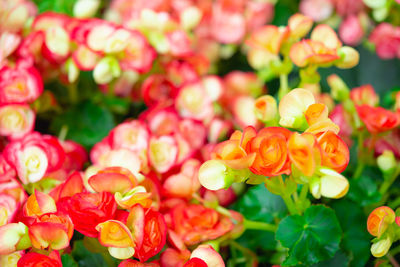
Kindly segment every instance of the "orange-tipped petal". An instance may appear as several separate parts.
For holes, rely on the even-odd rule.
[[[128,227],[121,222],[117,220],[108,220],[108,221],[101,223],[96,226],[96,230],[100,231],[99,239],[100,243],[105,246],[110,247],[122,248],[133,247],[135,246],[133,237]]]
[[[128,217],[127,221],[127,225],[135,239],[136,248],[137,247],[141,247],[143,242],[144,236],[145,215],[143,207],[140,205],[135,205],[131,210]]]
[[[379,238],[382,234],[386,231],[387,227],[395,221],[395,212],[390,208],[386,206],[381,206],[383,207],[379,207],[372,211],[368,218],[367,223],[367,229],[370,234]]]
[[[332,49],[336,49],[341,48],[342,44],[337,35],[335,31],[329,26],[325,24],[318,24],[313,30],[311,34],[311,40],[316,41],[323,43],[326,47]]]
[[[324,120],[328,118],[328,113],[329,113],[328,109],[326,105],[321,103],[316,103],[311,105],[306,109],[305,116],[309,125],[312,125],[319,121]]]
[[[53,198],[48,195],[36,190],[35,191],[31,196],[30,196],[25,204],[24,209],[23,211],[26,216],[38,216],[43,214],[46,213],[56,212],[57,210],[55,202]]]
[[[305,89],[300,88],[296,88],[291,91],[283,97],[279,104],[279,113],[281,118],[279,123],[285,127],[296,128],[302,125],[305,119],[304,113],[305,113],[309,106],[315,103],[315,99],[313,94],[309,91]]]
[[[59,199],[66,197],[72,196],[77,193],[81,193],[82,192],[84,188],[83,181],[81,174],[78,172],[73,172],[68,178],[61,187],[59,193]]]
[[[220,254],[211,247],[213,246],[207,245],[200,245],[193,251],[191,255],[191,259],[194,258],[198,258],[202,260],[206,263],[208,267],[225,267],[224,261],[223,260]]]
[[[133,184],[128,177],[122,174],[116,173],[100,173],[100,172],[90,177],[88,181],[89,185],[97,192],[109,192],[114,193],[119,192],[124,193],[130,190],[133,186]]]
[[[50,222],[38,222],[40,223],[35,223],[29,227],[29,236],[31,240],[34,247],[38,249],[44,249],[48,248],[58,250],[63,249],[69,246],[69,239],[66,227],[63,224]]]
[[[152,205],[151,193],[146,192],[146,189],[142,186],[137,186],[128,192],[124,194],[122,194],[119,192],[115,193],[115,199],[118,205],[123,208],[125,209],[129,209],[133,207],[134,205],[139,204],[144,208],[148,208]]]
[[[293,61],[293,63],[299,67],[303,67],[307,66],[308,62],[308,58],[311,57],[314,53],[311,46],[308,44],[307,40],[303,40],[292,45],[289,55],[291,60]]]
[[[316,167],[320,164],[321,158],[321,152],[316,140],[315,136],[309,133],[305,133],[301,134],[297,133],[291,135],[288,141],[289,158],[294,165],[305,175],[310,177],[315,173]]]
[[[289,18],[288,22],[288,26],[290,30],[290,35],[294,38],[301,38],[303,37],[309,32],[313,25],[313,19],[300,13],[296,13]]]

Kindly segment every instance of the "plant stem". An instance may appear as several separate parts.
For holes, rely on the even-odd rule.
[[[353,175],[353,178],[357,179],[357,178],[361,177],[361,175],[365,166],[364,162],[361,159],[357,165],[356,169]]]
[[[387,253],[386,256],[389,260],[391,263],[393,267],[400,267],[399,263],[398,263],[394,257],[389,253]]]
[[[286,74],[280,74],[280,87],[278,93],[278,98],[280,99],[289,92],[288,79],[288,75]]]
[[[274,232],[276,231],[277,227],[276,225],[271,224],[263,222],[253,221],[245,219],[243,223],[243,224],[246,229],[256,230],[260,230]]]
[[[78,99],[78,96],[77,87],[76,83],[73,83],[67,86],[68,89],[69,99],[72,104],[73,104],[77,103]]]
[[[304,202],[307,196],[308,190],[308,184],[304,184],[302,187],[300,194],[300,202]]]
[[[246,258],[250,258],[250,261],[246,263],[246,266],[255,266],[252,264],[257,263],[258,263],[258,259],[256,254],[251,250],[245,247],[244,247],[238,243],[234,241],[231,241],[229,244],[236,249],[242,252],[243,254]]]
[[[285,194],[281,195],[281,196],[287,207],[289,211],[289,212],[291,215],[298,214],[298,212],[295,204],[292,199],[290,195],[286,194]]]
[[[383,196],[394,182],[398,176],[400,172],[400,168],[398,166],[397,169],[393,172],[392,176],[387,179],[386,178],[380,187],[379,191],[381,194]]]
[[[298,214],[298,211],[294,202],[290,194],[287,194],[286,191],[285,184],[281,175],[280,174],[279,179],[281,188],[281,192],[282,192],[281,196],[287,207],[291,215]]]

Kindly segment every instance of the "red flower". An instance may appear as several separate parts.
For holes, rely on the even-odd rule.
[[[47,256],[42,254],[31,252],[33,253],[28,253],[22,256],[19,260],[17,264],[18,267],[62,267],[62,264],[59,253],[57,251],[53,251]]]
[[[85,235],[92,237],[97,237],[98,231],[94,228],[100,223],[112,219],[116,213],[117,205],[112,194],[108,192],[104,192],[100,193],[79,193],[72,196],[61,199],[57,204],[58,206],[58,210],[62,211],[68,214],[73,222],[75,229]]]
[[[140,247],[135,249],[135,253],[134,257],[138,257],[141,262],[145,262],[145,261],[159,253],[164,246],[166,242],[166,237],[167,227],[163,215],[160,213],[151,209],[145,211],[144,222],[142,232],[144,233],[142,242]]]
[[[387,110],[381,107],[373,107],[366,105],[362,105],[360,106],[356,106],[357,111],[360,118],[364,123],[367,127],[368,131],[374,134],[391,130],[395,128],[399,125],[400,121],[399,115],[389,110]]]

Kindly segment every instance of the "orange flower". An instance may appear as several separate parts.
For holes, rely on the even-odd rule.
[[[174,231],[183,241],[187,245],[193,245],[201,242],[218,238],[232,230],[234,226],[230,219],[221,215],[213,209],[205,207],[201,205],[181,203],[170,210],[169,216],[171,216],[170,224],[168,228]]]
[[[356,106],[357,112],[360,118],[364,123],[367,127],[368,131],[374,134],[391,130],[397,127],[400,123],[399,114],[393,112],[385,109],[381,107],[373,107],[366,105],[362,105],[360,106]]]
[[[382,234],[386,231],[387,227],[395,221],[395,212],[390,208],[386,206],[382,206],[377,208],[372,211],[368,218],[367,223],[367,229],[370,234],[379,238]]]
[[[274,176],[282,174],[290,174],[290,165],[288,155],[287,147],[286,143],[292,133],[288,130],[281,127],[268,127],[261,130],[246,146],[246,151],[248,154],[255,153],[256,155],[255,159],[250,168],[253,173],[266,176]]]
[[[321,148],[322,154],[322,165],[329,167],[340,173],[345,170],[349,162],[349,150],[346,144],[338,135],[331,131],[327,131],[318,137],[318,143]]]
[[[244,129],[243,133],[239,131],[235,131],[232,135],[230,139],[219,144],[215,148],[212,155],[213,158],[220,160],[227,166],[234,169],[245,169],[252,165],[256,156],[256,153],[247,153],[245,149],[247,145],[256,135],[256,131],[253,127],[249,126]]]
[[[300,170],[303,174],[309,177],[313,175],[315,171],[317,166],[321,165],[321,149],[318,144],[316,138],[313,134],[309,133],[305,133],[301,134],[297,133],[293,133],[290,137],[288,141],[288,147],[289,157],[294,166]]]

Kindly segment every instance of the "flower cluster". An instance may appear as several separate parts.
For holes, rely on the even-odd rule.
[[[312,93],[304,89],[295,89],[286,94],[279,104],[279,125],[304,131],[303,133],[293,132],[285,128],[276,126],[264,128],[257,132],[254,127],[246,127],[243,132],[237,131],[233,133],[229,140],[218,144],[212,152],[212,160],[205,162],[199,170],[199,178],[202,185],[209,189],[215,190],[228,187],[234,182],[241,182],[249,178],[249,182],[265,177],[276,177],[283,174],[290,175],[297,183],[310,185],[310,191],[315,198],[325,197],[334,198],[341,198],[347,193],[349,185],[347,179],[340,174],[346,167],[349,161],[349,151],[346,144],[338,135],[339,127],[328,118],[328,108],[323,103],[316,103]]]

